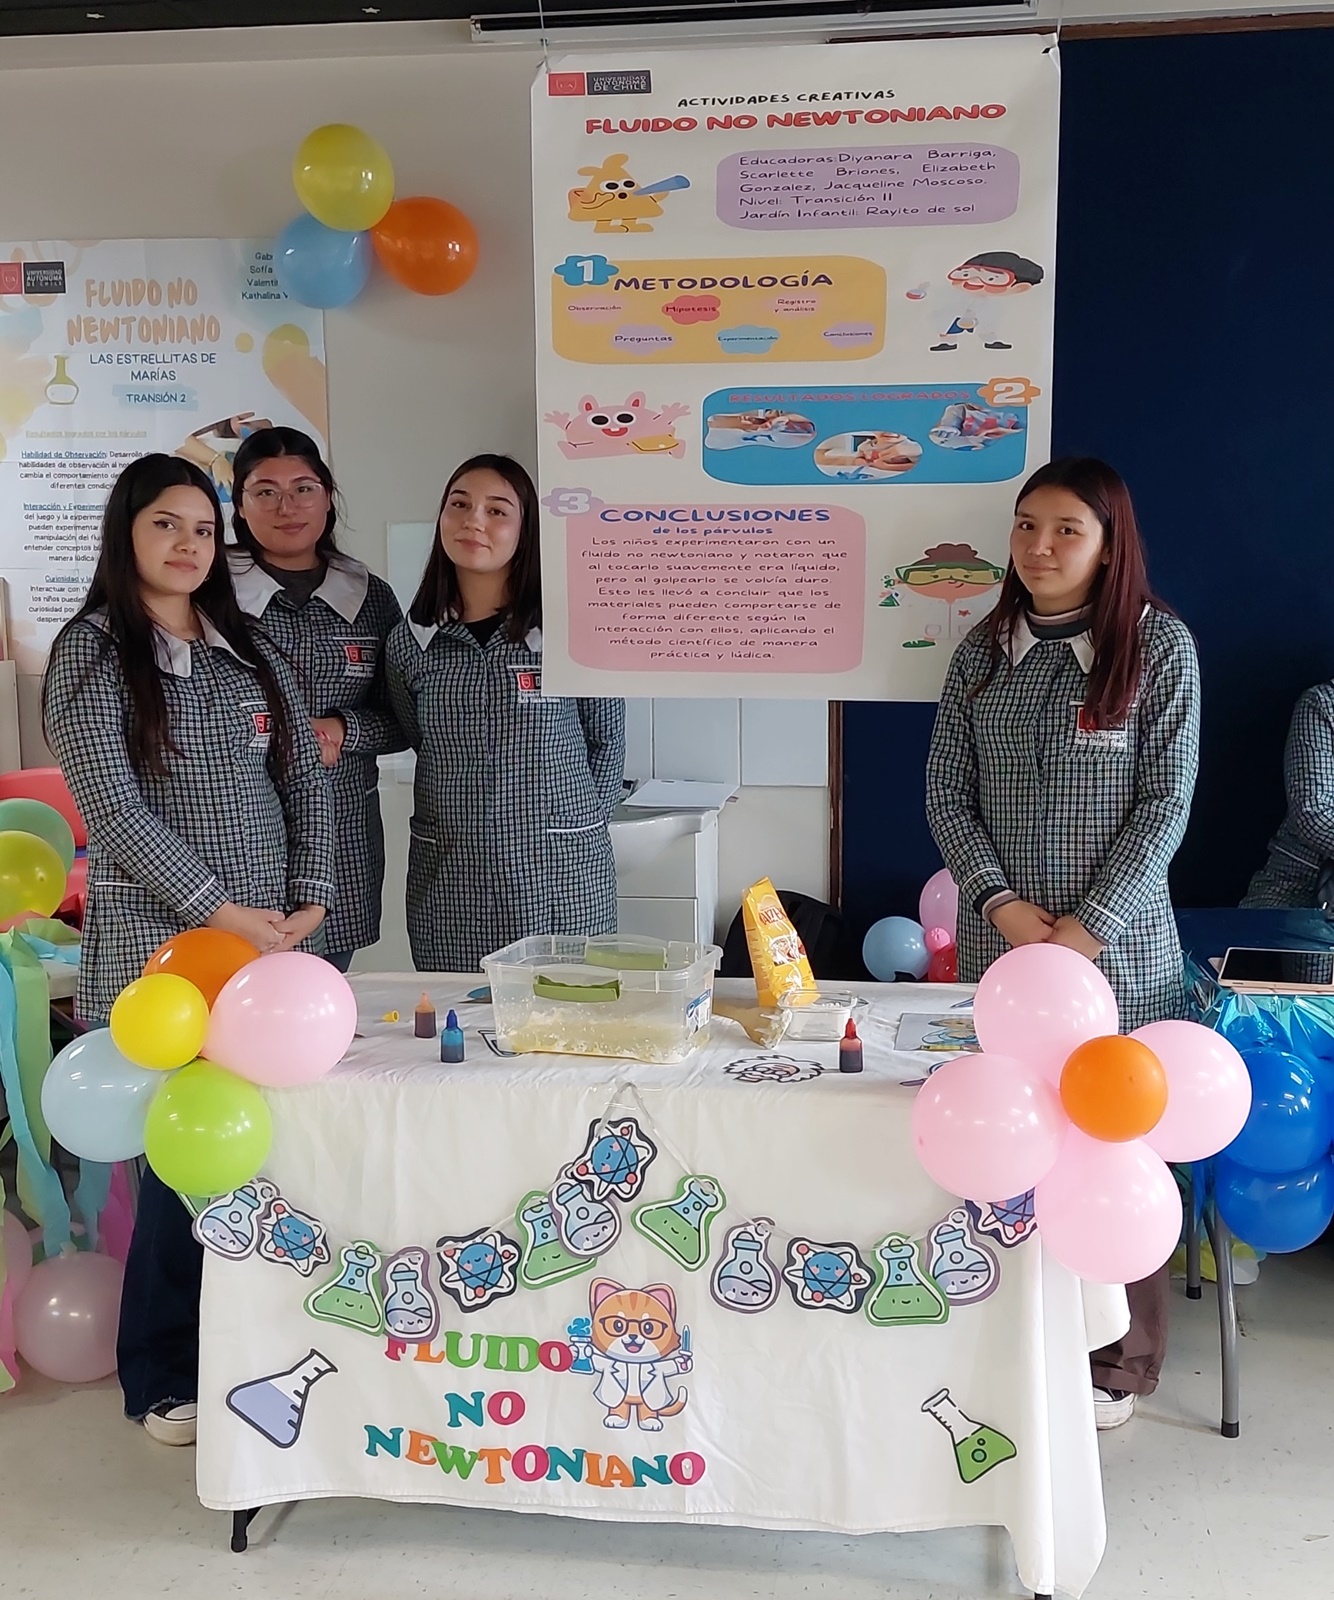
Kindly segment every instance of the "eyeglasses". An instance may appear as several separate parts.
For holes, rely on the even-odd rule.
[[[638,1319],[609,1316],[599,1319],[599,1324],[608,1336],[618,1338],[633,1330],[644,1338],[651,1340],[659,1338],[666,1332],[667,1324],[664,1320],[650,1318]]]
[[[311,506],[326,492],[323,485],[315,483],[301,483],[288,490],[280,490],[271,486],[263,486],[252,489],[247,487],[243,491],[246,497],[266,511],[278,510],[288,499],[297,507]]]

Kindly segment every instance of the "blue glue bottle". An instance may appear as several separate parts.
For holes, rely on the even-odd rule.
[[[456,1012],[451,1008],[447,1013],[446,1023],[440,1034],[440,1061],[445,1064],[459,1064],[465,1061],[465,1045],[464,1034],[458,1023]]]

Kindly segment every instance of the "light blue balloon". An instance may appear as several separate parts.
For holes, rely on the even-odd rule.
[[[75,1040],[54,1058],[43,1081],[41,1100],[43,1115],[54,1139],[68,1151],[84,1160],[110,1163],[129,1159],[145,1153],[144,1126],[149,1104],[170,1073],[145,1070],[130,1062],[116,1047],[108,1029],[96,1029]]]
[[[916,921],[900,916],[891,916],[875,923],[867,933],[863,947],[863,959],[867,968],[878,981],[892,982],[902,974],[919,981],[927,974],[930,958],[924,942],[924,930]]]
[[[330,229],[305,212],[288,224],[277,240],[274,253],[276,274],[280,286],[291,299],[313,308],[328,309],[348,305],[361,293],[370,275],[374,253],[369,232],[352,233]]]

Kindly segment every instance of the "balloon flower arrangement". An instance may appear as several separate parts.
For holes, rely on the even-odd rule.
[[[396,199],[393,165],[384,147],[361,129],[345,124],[329,124],[313,130],[302,142],[293,162],[293,181],[304,212],[285,227],[275,246],[275,269],[280,287],[291,299],[314,308],[329,309],[349,305],[365,289],[375,260],[397,281],[418,295],[439,296],[458,290],[471,276],[477,263],[478,243],[474,226],[460,210],[442,199],[424,195]]]
[[[974,1001],[974,1028],[983,1052],[948,1061],[927,1079],[914,1104],[913,1131],[916,1151],[926,1172],[947,1191],[975,1201],[1000,1203],[1034,1191],[1034,1216],[1046,1250],[1075,1274],[1090,1281],[1121,1284],[1143,1280],[1168,1261],[1180,1237],[1183,1204],[1168,1163],[1204,1160],[1228,1146],[1246,1123],[1251,1104],[1251,1081],[1242,1057],[1224,1037],[1196,1023],[1164,1020],[1120,1036],[1117,1003],[1103,974],[1077,951],[1036,943],[1007,951],[983,976]]]
[[[269,1109],[261,1090],[310,1084],[327,1074],[345,1053],[356,1031],[356,1002],[346,979],[319,956],[290,950],[262,956],[245,939],[217,930],[202,928],[185,932],[164,944],[114,1002],[109,1028],[84,1033],[55,1057],[43,1082],[42,1111],[52,1134],[69,1152],[91,1161],[116,1162],[144,1154],[160,1180],[184,1195],[208,1197],[229,1191],[256,1176],[268,1154],[272,1133]]]
[[[863,960],[869,972],[879,981],[892,982],[902,974],[916,980],[950,983],[957,982],[957,954],[955,945],[958,911],[958,888],[948,870],[942,869],[932,876],[922,890],[919,903],[920,923],[899,915],[878,920],[867,933],[863,946]]]

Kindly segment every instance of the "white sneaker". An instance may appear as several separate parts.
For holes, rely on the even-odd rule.
[[[143,1426],[150,1437],[160,1444],[177,1447],[190,1446],[196,1444],[197,1426],[197,1403],[178,1405],[165,1404],[151,1410],[143,1419]]]
[[[1128,1422],[1134,1413],[1136,1398],[1135,1393],[1113,1390],[1094,1386],[1093,1391],[1096,1428],[1101,1432],[1117,1428]]]

